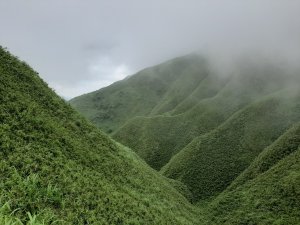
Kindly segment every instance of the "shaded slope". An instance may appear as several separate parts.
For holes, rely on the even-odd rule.
[[[290,129],[275,142],[262,152],[245,172],[239,176],[235,182],[223,193],[215,200],[210,205],[206,211],[209,215],[207,224],[228,224],[232,225],[239,224],[300,224],[300,157],[300,124],[294,126]]]
[[[154,115],[159,113],[163,113],[173,108],[192,92],[199,82],[207,76],[208,70],[205,60],[197,55],[190,55],[183,57],[174,59],[160,65],[145,69],[123,80],[94,92],[80,96],[70,100],[70,104],[87,118],[94,124],[110,134],[122,125],[129,119],[135,116],[145,116],[150,114]],[[178,90],[179,85],[180,89]]]
[[[171,159],[169,163],[162,169],[163,174],[171,178],[177,179],[188,185],[194,196],[194,201],[211,197],[221,192],[242,172],[246,169],[260,152],[274,141],[289,127],[300,119],[300,97],[298,87],[294,89],[281,91],[266,97],[259,101],[249,105],[236,113],[223,124],[213,131],[195,139],[187,146]]]
[[[56,221],[57,224],[195,224],[195,216],[191,207],[185,198],[174,189],[170,185],[164,178],[152,170],[128,149],[117,144],[108,137],[88,123],[60,98],[54,94],[40,78],[26,64],[19,61],[0,47],[0,181],[0,195],[2,204],[8,201],[16,217],[26,220],[26,213],[39,214],[39,218],[49,223]]]

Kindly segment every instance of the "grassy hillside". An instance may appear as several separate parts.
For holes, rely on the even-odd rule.
[[[223,192],[253,161],[265,148],[271,144],[291,126],[300,120],[300,107],[299,78],[291,76],[288,71],[280,68],[274,64],[252,60],[242,62],[234,69],[232,74],[226,76],[215,73],[207,63],[205,69],[206,73],[204,77],[199,75],[198,82],[185,81],[197,76],[195,70],[186,70],[186,74],[172,83],[159,102],[154,106],[149,114],[128,118],[125,123],[113,132],[112,137],[132,149],[152,167],[160,171],[164,175],[182,182],[187,185],[192,194],[192,201],[197,202],[213,198]],[[176,64],[161,64],[166,68],[172,68]],[[198,70],[203,70],[203,65],[199,64]],[[102,96],[111,86],[103,90]],[[156,74],[161,77],[165,74]],[[140,76],[142,81],[145,77]],[[119,81],[125,85],[124,81]]]
[[[47,86],[29,66],[9,54],[4,49],[0,48],[0,191],[0,204],[8,203],[10,207],[4,206],[0,209],[0,221],[5,224],[20,219],[24,224],[28,221],[49,224],[168,224],[195,224],[197,220],[195,215],[195,211],[184,197],[175,190],[166,179],[145,164],[130,150],[116,143],[85,120],[51,90]]]
[[[117,82],[107,87],[91,93],[80,96],[70,100],[70,104],[87,118],[94,124],[109,133],[113,132],[128,120],[136,116],[142,116],[153,115],[166,112],[173,108],[178,104],[196,88],[198,83],[206,77],[208,73],[207,63],[204,59],[196,55],[189,55],[187,56],[175,59],[154,67],[148,68],[119,82]],[[178,90],[179,85],[181,87],[179,92]]]
[[[201,133],[204,133],[214,128],[223,121],[223,114],[230,114],[230,111],[224,112],[217,111],[218,104],[214,97],[210,98],[204,98],[207,96],[213,95],[213,92],[208,93],[204,90],[201,97],[205,99],[201,103],[185,113],[174,115],[157,115],[145,117],[135,117],[129,120],[115,132],[111,135],[117,140],[131,148],[150,165],[154,168],[158,170],[170,160],[170,158],[190,142],[196,136]],[[215,89],[220,88],[218,79],[216,79],[212,86],[215,85]],[[212,77],[214,76],[212,74],[206,78]],[[215,109],[211,106],[216,105]],[[215,104],[211,104],[211,102],[216,102]],[[205,82],[207,78],[202,81]],[[202,82],[198,85],[201,86]]]
[[[253,66],[249,68],[243,68],[240,72],[228,77],[221,77],[213,73],[209,74],[206,78],[201,81],[196,90],[189,96],[166,115],[166,114],[148,117],[136,117],[128,121],[113,134],[114,138],[137,152],[149,165],[158,170],[163,166],[178,152],[191,142],[195,138],[211,131],[219,126],[224,122],[232,115],[252,102],[266,95],[279,90],[284,87],[282,78],[278,72],[274,73],[274,67],[266,68],[256,68]],[[207,91],[214,96],[206,95]]]
[[[300,120],[300,94],[298,88],[294,88],[277,92],[247,106],[234,114],[224,123],[214,130],[195,139],[175,156],[169,162],[162,170],[163,174],[171,178],[177,179],[188,185],[194,196],[195,201],[202,199],[209,198],[221,192],[242,172],[246,169],[260,152],[266,147],[272,143],[288,128]]]
[[[251,224],[288,224],[295,225],[300,223],[300,138],[300,126],[299,124],[292,127],[259,155],[247,170],[238,177],[234,183],[205,209],[209,216],[207,218],[207,224],[226,224],[230,225]]]
[[[0,224],[7,225],[76,224],[224,224],[232,225],[249,224],[299,224],[300,218],[299,202],[300,196],[300,93],[297,80],[286,88],[285,81],[280,75],[281,71],[268,68],[247,69],[242,71],[252,71],[252,75],[244,76],[235,75],[224,78],[208,72],[196,84],[189,82],[179,91],[185,75],[179,76],[172,83],[172,88],[166,88],[165,93],[147,111],[147,116],[133,117],[136,112],[130,114],[131,119],[116,132],[114,136],[130,145],[155,168],[163,166],[161,173],[169,178],[162,176],[143,162],[139,156],[126,147],[116,142],[89,123],[53,92],[47,86],[30,67],[0,47]],[[115,119],[107,123],[116,127],[126,121],[124,116],[121,123]],[[124,109],[127,113],[129,108],[117,107],[119,114]],[[122,89],[127,87],[122,82],[116,84],[115,89],[121,83]],[[197,204],[191,206],[188,200]],[[194,86],[188,91],[188,85]]]

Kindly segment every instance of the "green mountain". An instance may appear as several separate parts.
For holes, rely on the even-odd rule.
[[[229,119],[217,128],[210,132],[196,138],[171,159],[162,169],[162,173],[167,176],[179,180],[188,185],[193,194],[195,201],[211,197],[223,191],[240,173],[244,171],[259,154],[263,149],[271,144],[292,125],[300,120],[300,93],[298,88],[280,91],[269,95],[249,105],[233,114]]]
[[[184,183],[191,192],[190,199],[199,210],[201,224],[300,224],[299,198],[300,172],[299,154],[300,88],[299,74],[295,74],[274,64],[258,60],[244,60],[227,74],[214,69],[209,61],[195,55],[183,56],[140,72],[124,80],[95,92],[71,100],[70,104],[99,127],[109,131],[114,139],[131,148],[154,169],[159,170],[162,175]],[[156,87],[163,86],[165,91],[160,93],[155,101],[149,102]],[[121,90],[127,99],[112,101],[112,97]],[[142,113],[130,111],[134,108],[148,109]],[[102,116],[106,113],[117,116],[112,120]],[[147,83],[152,77],[157,77],[154,84]],[[171,77],[165,84],[165,76]],[[135,80],[139,80],[140,85],[135,85]],[[140,96],[138,101],[131,96]],[[190,62],[182,66],[179,62]],[[106,108],[107,103],[115,107]],[[98,105],[89,109],[87,106]],[[119,121],[117,114],[122,114]],[[114,89],[117,84],[120,89]],[[169,72],[173,71],[172,77]]]
[[[183,58],[178,58],[154,67],[145,69],[135,75],[113,84],[108,87],[70,100],[71,105],[84,115],[97,126],[109,133],[113,132],[128,120],[136,116],[154,115],[158,113],[167,111],[176,104],[182,101],[192,88],[196,88],[198,83],[207,76],[207,67],[204,59],[195,55],[190,55]],[[187,83],[186,88],[181,88],[179,93],[177,90],[183,81]],[[206,95],[210,96],[210,90],[207,90]]]
[[[218,92],[212,97],[205,98],[201,96],[198,101],[194,100],[193,106],[184,112],[174,114],[179,107],[182,111],[181,105],[188,104],[189,99],[185,100],[182,104],[171,111],[171,115],[166,114],[162,115],[147,117],[136,117],[128,121],[112,135],[115,139],[135,150],[146,162],[154,168],[159,170],[163,166],[177,153],[190,143],[194,138],[214,130],[228,119],[235,113],[253,102],[257,99],[272,92],[279,90],[278,84],[270,84],[266,81],[260,79],[261,71],[256,76],[252,75],[246,78],[238,75],[226,78],[226,84],[220,88],[218,80],[213,79],[214,83],[210,83],[213,87],[218,86],[219,88]],[[203,91],[202,87],[207,85],[206,81],[203,85],[201,82],[199,90]],[[275,76],[271,79],[281,79]],[[194,92],[191,94],[200,95]],[[260,85],[264,85],[263,89]],[[211,76],[215,76],[213,73]],[[262,83],[259,85],[256,83]]]
[[[191,205],[173,186],[180,188],[184,191],[184,186],[178,182],[166,179],[148,166],[134,153],[129,149],[117,143],[88,122],[52,91],[27,64],[10,55],[6,50],[0,48],[0,185],[0,224],[64,224],[190,224],[194,224],[198,221],[195,210]]]
[[[232,184],[229,188],[221,194],[205,209],[208,216],[207,221],[211,224],[226,224],[230,225],[241,224],[299,224],[300,222],[300,137],[300,125],[298,123],[287,131],[261,153],[251,164]]]
[[[235,74],[220,77],[203,58],[194,55],[176,59],[141,72],[109,87],[73,100],[83,107],[82,99],[93,99],[96,94],[101,101],[93,113],[106,130],[114,131],[112,136],[133,148],[136,153],[102,132],[71,108],[69,104],[55,94],[28,65],[9,54],[4,48],[0,49],[0,224],[7,225],[75,224],[185,224],[214,225],[266,224],[295,225],[300,223],[300,126],[299,121],[300,101],[299,80],[281,75],[285,72],[269,65],[253,65],[240,68]],[[155,92],[156,82],[160,83],[163,92]],[[122,100],[117,97],[121,92],[127,97]],[[160,171],[158,172],[145,163],[143,159]],[[148,90],[144,80],[153,84]],[[100,117],[106,113],[114,117]],[[125,102],[129,99],[137,100],[134,102]]]
[[[285,80],[282,75],[286,72],[274,65],[256,62],[244,63],[231,74],[227,75],[216,73],[211,67],[210,63],[197,55],[190,55],[175,59],[162,64],[142,71],[124,80],[95,92],[78,97],[70,101],[71,105],[99,127],[107,131],[113,131],[112,136],[118,141],[131,148],[150,165],[158,171],[171,160],[170,159],[185,147],[195,138],[214,130],[228,119],[235,113],[248,105],[269,94],[283,89]],[[152,98],[148,90],[155,91],[155,87],[159,87],[163,85],[167,91],[162,92],[155,104],[147,102]],[[111,98],[121,92],[128,98],[119,98],[115,101]],[[129,111],[138,108],[147,109],[147,111],[140,113]],[[167,76],[172,78],[167,83],[160,81]],[[159,77],[151,85],[147,82],[154,77]],[[119,125],[114,123],[122,113]],[[107,118],[106,115],[113,115],[114,119]],[[136,85],[135,80],[139,80],[141,84]],[[139,102],[132,96],[139,96]],[[108,108],[107,104],[116,106]],[[182,62],[190,62],[182,66]],[[169,71],[174,71],[170,77]],[[115,89],[116,85],[121,89]],[[179,66],[184,69],[178,70]]]

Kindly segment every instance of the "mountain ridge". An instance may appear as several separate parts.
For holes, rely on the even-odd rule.
[[[155,138],[160,143],[164,143],[164,137],[168,135],[170,141],[176,142],[184,140],[189,142],[176,152],[169,152],[173,148],[157,149],[157,153],[165,153],[171,159],[165,161],[161,171],[154,170],[142,160],[140,153],[151,153],[151,148],[135,148],[136,154],[133,150],[114,140],[85,119],[52,91],[26,63],[22,62],[0,47],[0,211],[0,223],[5,225],[75,224],[224,224],[232,225],[245,224],[299,224],[300,218],[299,204],[300,192],[300,127],[299,123],[300,101],[300,92],[297,79],[293,88],[284,84],[284,79],[279,79],[280,72],[273,68],[269,69],[245,70],[249,72],[256,71],[254,75],[236,80],[209,81],[214,75],[206,76],[199,84],[204,81],[201,88],[193,88],[187,93],[188,81],[184,89],[185,100],[178,103],[175,99],[182,99],[182,94],[173,94],[178,87],[178,83],[170,88],[172,97],[161,101],[157,98],[158,106],[153,112],[147,111],[149,115],[141,117],[142,122],[150,125],[144,126],[128,121],[127,126],[145,129],[131,137],[137,139],[141,134],[150,146],[155,146],[150,138]],[[115,119],[114,125],[111,120],[106,125],[117,127],[116,122],[121,124],[122,120]],[[184,76],[195,62],[191,62],[180,76]],[[125,138],[130,138],[130,133],[120,126]],[[181,122],[187,123],[185,131],[180,133]],[[214,85],[206,90],[200,90],[208,83]],[[188,129],[196,120],[198,124],[192,130]],[[191,141],[184,135],[191,131]],[[167,65],[162,71],[173,71]],[[207,127],[200,132],[207,121]],[[122,131],[116,130],[113,136]],[[159,160],[163,154],[157,154]],[[267,74],[261,78],[259,74]],[[167,112],[171,106],[175,108]],[[144,81],[136,78],[139,83]],[[173,74],[166,74],[171,78]],[[153,131],[148,128],[154,126]],[[202,72],[207,70],[200,68]],[[178,120],[183,118],[187,121]]]

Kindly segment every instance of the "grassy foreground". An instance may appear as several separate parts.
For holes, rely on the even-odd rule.
[[[0,53],[0,169],[0,197],[2,205],[8,203],[12,212],[11,217],[17,218],[25,224],[33,220],[27,215],[36,215],[36,221],[47,224],[190,224],[195,224],[196,216],[194,210],[188,201],[172,187],[168,181],[147,165],[130,150],[118,144],[89,123],[51,90],[47,86],[29,66],[12,56],[5,50],[1,48]],[[1,220],[11,219],[1,212]],[[13,219],[11,223],[19,223]]]

